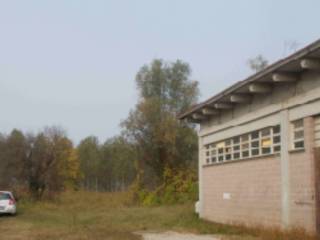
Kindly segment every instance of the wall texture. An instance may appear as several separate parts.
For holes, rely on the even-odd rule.
[[[304,119],[305,139],[305,151],[297,152],[290,152],[290,171],[290,226],[302,227],[306,228],[309,232],[316,232],[316,203],[315,180],[315,173],[314,150],[314,133],[313,118],[309,117]]]
[[[207,166],[202,167],[202,178],[203,196],[202,203],[203,209],[201,217],[214,222],[245,224],[251,226],[261,225],[271,227],[282,227],[281,208],[281,156],[278,154],[273,156],[263,157],[259,157],[255,159],[245,160]],[[314,129],[312,116],[304,119],[305,131],[305,150],[295,151],[290,151],[289,158],[289,227],[302,227],[311,232],[316,232],[317,213],[315,178],[316,180],[314,142]]]
[[[209,166],[203,168],[203,185],[204,189],[203,194],[203,218],[216,222],[227,223],[233,223],[258,224],[270,226],[280,226],[281,222],[281,196],[280,161],[279,156],[272,156],[270,157],[259,158],[256,160],[246,160],[218,165]],[[230,194],[230,199],[225,198]]]

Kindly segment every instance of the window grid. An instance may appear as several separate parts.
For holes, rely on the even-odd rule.
[[[292,130],[293,138],[292,136],[293,142],[292,140],[293,145],[293,149],[304,149],[304,126],[303,119],[299,119],[301,120],[297,120],[293,122],[292,121],[292,125],[293,131]]]
[[[206,163],[208,164],[226,162],[234,160],[246,159],[256,157],[274,154],[281,151],[281,146],[280,125],[276,125],[278,126],[270,127],[248,133],[221,141],[205,145],[206,157]]]

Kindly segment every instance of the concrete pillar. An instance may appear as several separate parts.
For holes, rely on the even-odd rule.
[[[199,141],[198,158],[198,174],[199,192],[199,200],[197,208],[198,208],[199,217],[202,217],[203,215],[203,178],[202,170],[203,166],[204,159],[203,158],[203,141],[201,136],[198,136]]]
[[[283,228],[287,228],[289,226],[290,222],[290,175],[289,161],[290,139],[290,124],[288,110],[282,110],[280,114],[281,132],[281,161],[280,165],[281,173],[281,214],[282,220],[281,218],[282,226]]]
[[[312,211],[312,216],[310,216],[315,224],[314,229],[315,230],[311,232],[317,232],[319,217],[317,214],[318,210],[318,205],[317,201],[319,200],[317,196],[318,182],[318,175],[317,168],[318,170],[317,158],[315,146],[315,135],[314,118],[311,116],[304,118],[304,130],[305,150],[307,158],[305,161],[308,161],[312,170],[309,174],[304,177],[310,177],[310,182],[313,186],[311,199],[313,199],[313,204],[312,209],[313,207],[314,211]]]
[[[318,148],[315,148],[315,155],[314,153],[315,161],[315,193],[316,211],[315,210],[316,217],[316,232],[320,237],[320,147],[316,147]]]

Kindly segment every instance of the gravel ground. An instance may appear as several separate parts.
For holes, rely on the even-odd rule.
[[[220,240],[220,239],[211,235],[201,235],[187,234],[183,234],[172,232],[165,232],[161,233],[138,233],[142,235],[144,240]]]

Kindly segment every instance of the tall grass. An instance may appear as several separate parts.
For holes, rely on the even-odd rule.
[[[13,240],[26,240],[24,239],[45,240],[57,239],[66,240],[98,240],[102,239],[127,240],[137,240],[142,238],[133,232],[149,230],[164,231],[171,231],[216,234],[223,236],[226,239],[235,239],[288,240],[316,240],[301,230],[294,230],[286,232],[282,232],[278,230],[268,230],[261,228],[248,228],[241,226],[231,226],[213,223],[201,220],[197,216],[193,211],[193,204],[184,204],[168,206],[147,207],[132,205],[129,199],[128,193],[105,193],[83,192],[66,192],[53,201],[34,202],[24,201],[19,201],[19,214],[15,217],[0,217],[0,239]]]

